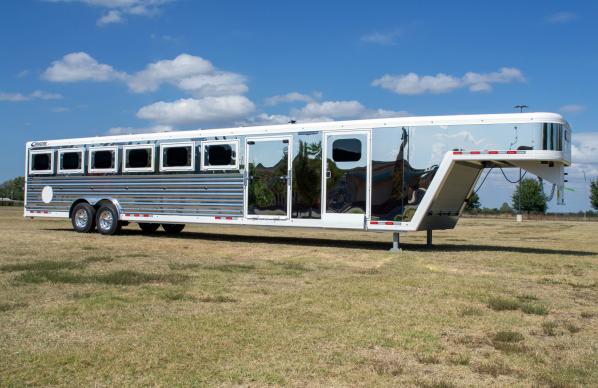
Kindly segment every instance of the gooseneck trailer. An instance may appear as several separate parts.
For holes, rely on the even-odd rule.
[[[138,223],[143,231],[153,232],[161,225],[167,233],[177,233],[190,223],[337,228],[394,232],[396,246],[400,232],[427,231],[430,240],[432,229],[453,229],[484,168],[521,168],[555,185],[557,202],[563,202],[564,168],[571,164],[571,127],[560,115],[552,113],[519,113],[510,114],[411,117],[199,130],[28,142],[26,146],[25,217],[47,217],[70,218],[76,232],[98,231],[108,235],[116,233],[124,223]]]

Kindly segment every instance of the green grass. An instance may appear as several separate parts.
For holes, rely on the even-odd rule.
[[[527,314],[540,315],[546,315],[550,312],[549,311],[547,307],[543,305],[535,303],[522,303],[520,307],[523,312]]]
[[[510,311],[519,309],[521,303],[516,299],[500,297],[491,297],[488,302],[488,307],[496,311]]]
[[[154,274],[128,270],[112,271],[108,273],[88,275],[81,273],[76,273],[64,271],[51,271],[46,270],[42,271],[29,271],[22,273],[14,278],[14,282],[19,283],[30,283],[37,284],[46,282],[53,283],[83,284],[88,283],[101,283],[111,285],[137,285],[149,283],[165,283],[180,284],[188,279],[187,275],[175,274]]]
[[[59,260],[60,261],[43,260],[39,260],[41,261],[26,262],[10,264],[7,264],[0,266],[0,271],[7,272],[32,271],[50,271],[66,269],[71,269],[80,268],[84,265],[79,262]]]
[[[558,335],[558,323],[554,321],[546,321],[542,323],[542,327],[544,335],[549,336],[554,336]]]

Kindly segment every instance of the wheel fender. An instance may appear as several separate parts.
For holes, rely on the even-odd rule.
[[[122,208],[117,199],[110,197],[84,197],[80,198],[73,202],[69,211],[69,215],[71,215],[74,208],[77,204],[82,202],[86,202],[95,207],[103,202],[108,202],[112,204],[115,208],[117,212],[119,219],[122,212],[123,214]]]

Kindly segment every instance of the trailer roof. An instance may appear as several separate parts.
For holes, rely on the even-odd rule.
[[[337,130],[341,131],[384,127],[446,125],[512,124],[533,123],[558,123],[569,126],[568,122],[558,113],[536,112],[534,113],[482,114],[474,115],[415,116],[375,119],[287,124],[213,129],[203,129],[179,131],[109,136],[102,136],[55,140],[33,141],[27,142],[27,148],[31,147],[32,143],[43,143],[48,146],[93,144],[126,142],[131,141],[184,139],[203,137],[267,134],[322,130],[332,131]]]

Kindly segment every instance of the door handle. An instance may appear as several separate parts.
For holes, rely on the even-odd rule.
[[[331,178],[331,174],[332,175],[330,170],[327,170],[326,173],[326,177],[327,179]]]

